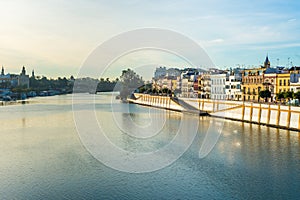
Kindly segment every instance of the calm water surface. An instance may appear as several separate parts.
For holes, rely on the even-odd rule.
[[[136,174],[117,171],[104,165],[93,157],[82,145],[75,127],[72,109],[72,95],[31,99],[29,104],[22,105],[0,106],[0,199],[299,199],[300,193],[300,133],[238,122],[226,121],[220,139],[210,154],[202,160],[198,156],[199,150],[211,120],[222,120],[205,117],[200,117],[198,133],[192,145],[184,155],[171,165],[155,172]],[[123,135],[119,128],[130,126],[129,119],[140,125],[146,124],[149,117],[149,108],[133,105],[129,105],[130,111],[128,113],[128,105],[113,101],[114,109],[122,123],[116,128],[111,117],[110,94],[103,94],[96,97],[96,114],[101,122],[107,125],[107,129],[111,128],[109,136],[111,140],[121,148],[132,151],[151,151],[166,145],[174,136],[176,130],[179,126],[182,114],[169,111],[156,111],[164,117],[166,122],[162,131],[158,136],[145,140],[139,140]],[[82,94],[77,102],[82,110],[89,109],[86,104],[91,95]],[[191,115],[190,117],[199,118]]]

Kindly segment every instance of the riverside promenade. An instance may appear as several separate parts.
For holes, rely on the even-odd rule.
[[[273,127],[286,129],[300,131],[300,107],[277,105],[264,104],[247,102],[239,101],[228,101],[216,100],[204,99],[182,98],[178,98],[162,96],[156,96],[152,95],[135,93],[134,95],[135,99],[129,99],[128,102],[148,106],[166,109],[182,112],[196,113],[200,115],[209,115],[209,116],[222,118],[269,126]]]

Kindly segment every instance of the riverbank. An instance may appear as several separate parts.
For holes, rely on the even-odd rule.
[[[300,108],[291,106],[279,105],[275,105],[255,103],[239,101],[226,101],[218,100],[202,99],[180,98],[157,96],[152,95],[135,93],[135,99],[129,99],[130,102],[142,105],[166,109],[173,110],[181,112],[200,113],[205,113],[211,117],[215,117],[238,121],[263,125],[273,127],[291,130],[300,131]]]

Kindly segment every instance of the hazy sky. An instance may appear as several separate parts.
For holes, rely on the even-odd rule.
[[[262,0],[242,1],[238,0],[182,1],[171,0],[167,1],[156,0],[148,1],[129,0],[121,1],[72,0],[67,1],[59,0],[0,0],[0,65],[4,66],[7,72],[19,73],[24,64],[29,72],[35,68],[36,73],[54,77],[76,75],[80,67],[91,52],[102,43],[114,36],[123,32],[146,27],[154,27],[174,30],[191,38],[204,48],[214,63],[221,68],[225,66],[232,67],[237,64],[249,66],[261,64],[268,52],[272,65],[277,65],[278,59],[280,65],[287,65],[289,56],[294,65],[300,65],[300,1],[291,0],[267,1]],[[127,67],[131,67],[136,64],[131,62],[125,61],[119,64]],[[179,62],[178,67],[185,65]],[[172,65],[177,66],[176,61]],[[115,74],[119,73],[115,69]]]

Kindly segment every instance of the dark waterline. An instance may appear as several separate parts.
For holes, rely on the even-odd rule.
[[[211,120],[222,120],[205,117],[200,117],[198,133],[192,145],[184,155],[171,165],[155,172],[136,174],[117,171],[104,165],[89,154],[80,141],[74,124],[71,95],[45,98],[37,98],[31,104],[0,107],[1,130],[0,135],[0,199],[297,199],[300,195],[300,137],[298,132],[283,130],[233,121],[225,121],[221,136],[211,153],[203,159],[199,159],[199,150]],[[132,151],[150,151],[165,144],[174,136],[174,132],[180,121],[182,114],[169,111],[164,111],[167,122],[166,129],[161,135],[151,140],[142,142],[126,138],[117,132],[111,132],[111,139],[122,148],[127,148]],[[114,107],[114,112],[119,113],[124,120],[123,126],[127,125],[127,118],[130,117],[138,123],[143,123],[147,120],[149,108],[134,105],[130,105],[129,114],[127,104],[121,104],[116,101]],[[96,108],[99,119],[107,119],[111,112],[110,95],[97,95]],[[88,108],[85,100],[88,95],[81,95],[80,109],[84,110]]]

